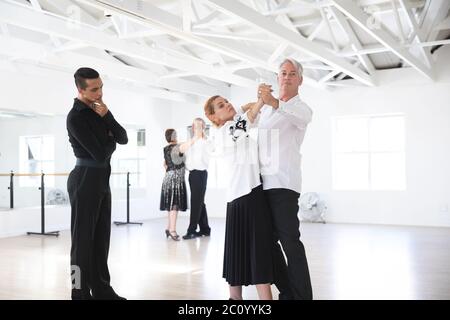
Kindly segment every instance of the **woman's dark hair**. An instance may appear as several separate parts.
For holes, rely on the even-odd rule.
[[[167,142],[169,143],[174,141],[176,137],[176,133],[175,129],[167,129],[165,132],[165,137]]]
[[[87,88],[86,79],[96,79],[100,77],[99,73],[95,70],[91,68],[83,67],[84,68],[80,68],[75,72],[74,76],[76,87],[83,90]]]

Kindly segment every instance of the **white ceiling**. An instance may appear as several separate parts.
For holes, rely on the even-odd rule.
[[[207,96],[223,92],[231,85],[253,87],[261,80],[272,78],[281,58],[291,56],[301,61],[305,69],[305,84],[320,87],[347,85],[376,86],[376,73],[381,69],[413,68],[424,77],[433,79],[436,66],[431,52],[450,43],[450,0],[195,0],[0,0],[0,59],[15,63],[32,63],[48,68],[66,69],[71,71],[80,66],[92,66],[111,77],[139,83],[159,90],[165,97],[172,92],[179,98],[180,93],[189,96]]]

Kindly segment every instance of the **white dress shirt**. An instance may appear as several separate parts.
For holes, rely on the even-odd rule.
[[[200,139],[195,141],[193,145],[186,151],[186,168],[190,171],[195,170],[199,170],[203,171],[208,169],[209,161],[209,142],[205,139]]]
[[[241,115],[237,114],[233,121],[229,121],[215,131],[212,139],[214,143],[214,156],[218,158],[218,169],[225,173],[227,194],[227,203],[242,196],[249,194],[253,189],[261,184],[260,175],[260,170],[258,158],[258,149],[257,140],[249,134],[251,128],[255,127],[258,119],[252,123],[248,120],[247,113]]]
[[[261,110],[258,135],[259,153],[259,157],[264,190],[279,188],[289,189],[299,193],[301,192],[301,155],[300,150],[308,124],[312,118],[312,110],[297,95],[286,102],[279,100],[279,108],[275,110],[272,106],[265,105]]]

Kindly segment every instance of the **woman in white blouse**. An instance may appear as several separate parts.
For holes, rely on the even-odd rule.
[[[273,280],[273,268],[271,251],[272,243],[272,229],[270,215],[261,184],[257,142],[249,134],[249,129],[256,125],[258,113],[263,105],[262,100],[245,106],[242,110],[248,110],[244,114],[238,115],[235,109],[227,100],[220,96],[213,96],[207,100],[204,107],[205,115],[217,127],[213,140],[216,156],[220,156],[228,167],[229,177],[227,192],[227,207],[223,275],[229,285],[231,300],[242,300],[242,286],[255,285],[260,299],[265,300],[272,299],[271,284]]]

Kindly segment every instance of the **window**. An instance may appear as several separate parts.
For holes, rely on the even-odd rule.
[[[406,190],[405,159],[405,127],[404,114],[391,115],[361,116],[337,117],[333,119],[333,188],[337,190]]]
[[[142,188],[146,186],[146,148],[145,129],[127,129],[128,141],[127,145],[117,145],[117,150],[113,153],[112,162],[112,171],[123,173],[130,172],[130,184],[133,186]],[[126,188],[126,174],[114,174],[112,177],[112,185],[117,188]]]
[[[20,173],[30,173],[34,174],[49,173],[54,173],[55,168],[54,153],[54,136],[23,136],[19,138],[19,161]],[[41,176],[21,176],[19,182],[21,187],[39,187],[41,184]],[[54,187],[55,181],[54,176],[47,176],[45,179],[45,185],[47,186]]]

